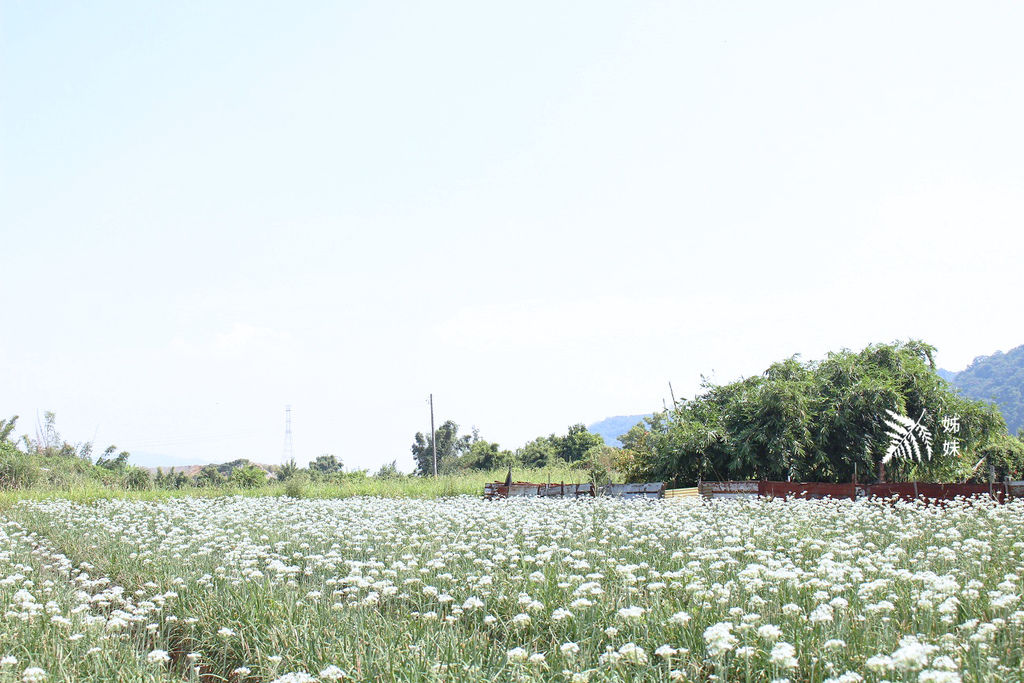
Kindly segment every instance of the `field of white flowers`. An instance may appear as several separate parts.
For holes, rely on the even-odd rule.
[[[22,501],[0,514],[0,681],[311,681],[360,680],[467,681],[502,680],[607,681],[684,680],[757,681],[1024,681],[1024,500],[1005,505],[960,501],[941,506],[879,502],[754,500],[709,502],[512,500],[487,502],[465,497],[441,500],[237,498],[94,502]]]

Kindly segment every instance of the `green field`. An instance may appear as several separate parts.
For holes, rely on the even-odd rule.
[[[82,474],[63,464],[59,467],[61,476],[57,481],[37,483],[27,488],[0,488],[0,510],[20,500],[59,498],[83,502],[114,498],[141,500],[166,500],[183,497],[209,497],[218,498],[235,495],[251,497],[342,498],[356,496],[369,496],[395,498],[434,498],[461,495],[480,496],[485,483],[505,480],[509,470],[473,471],[438,477],[403,476],[394,478],[382,478],[367,476],[340,476],[318,479],[302,476],[291,482],[270,482],[253,488],[244,488],[228,484],[214,487],[188,487],[180,489],[154,488],[135,490],[126,488],[116,480],[105,482],[90,475],[96,468],[81,464]],[[540,482],[588,482],[588,472],[566,466],[545,468],[518,468],[513,472],[516,480]],[[621,481],[620,477],[613,477],[611,481]]]

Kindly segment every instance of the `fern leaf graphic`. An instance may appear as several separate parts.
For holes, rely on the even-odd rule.
[[[930,431],[925,427],[923,423],[919,420],[916,427],[916,432],[925,448],[927,458],[930,460],[932,455],[932,436]],[[924,416],[922,412],[922,421]]]
[[[887,416],[882,419],[887,426],[886,433],[889,438],[889,445],[882,462],[887,464],[895,457],[921,462],[926,457],[931,459],[931,435],[923,423],[927,411],[922,411],[921,416],[916,422],[892,410],[886,410]]]

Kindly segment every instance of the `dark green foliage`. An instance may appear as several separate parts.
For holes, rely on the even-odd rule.
[[[216,466],[212,465],[205,465],[200,471],[196,477],[195,482],[195,486],[212,487],[223,485],[227,478],[220,472]]]
[[[404,475],[397,469],[397,461],[393,460],[392,462],[381,466],[381,467],[374,476],[379,479],[401,479]]]
[[[225,477],[229,477],[235,469],[245,467],[252,465],[251,461],[245,458],[240,458],[226,463],[215,465],[216,469]]]
[[[760,479],[849,482],[856,471],[861,481],[875,478],[888,444],[884,419],[887,408],[916,419],[926,409],[926,424],[935,437],[932,459],[922,463],[890,462],[884,475],[890,480],[911,478],[953,481],[982,477],[975,466],[983,448],[1005,429],[1002,419],[991,407],[956,395],[934,371],[933,348],[917,340],[904,343],[873,345],[858,353],[847,351],[830,354],[824,361],[802,363],[795,357],[773,364],[763,375],[720,386],[704,382],[704,393],[694,400],[681,402],[675,409],[654,415],[624,436],[625,452],[621,464],[632,479],[665,480],[675,484],[687,484],[703,479]],[[1010,474],[1020,474],[1011,450],[989,451]],[[960,433],[953,435],[940,430],[942,417],[959,415]],[[944,454],[944,443],[957,438],[962,455]]]
[[[549,437],[540,436],[517,450],[516,455],[520,464],[525,467],[538,468],[551,466],[557,463],[558,455],[557,445],[554,441],[557,437],[553,435]]]
[[[120,487],[123,483],[121,476],[105,468],[95,466],[90,463],[88,457],[91,451],[91,444],[73,447],[63,441],[55,431],[55,414],[47,411],[45,426],[38,431],[43,440],[24,438],[20,441],[26,449],[20,449],[14,438],[14,431],[17,415],[8,420],[0,420],[0,489],[26,489],[36,487],[44,487],[54,489],[70,489],[82,486],[97,485],[111,485]]]
[[[1007,435],[999,435],[978,450],[980,465],[987,467],[991,462],[993,479],[998,482],[1006,478],[1020,479],[1020,474],[1024,469],[1024,442],[1018,437]],[[988,472],[974,472],[975,479],[980,474],[988,476]]]
[[[516,454],[519,463],[527,467],[546,467],[564,464],[578,464],[582,462],[587,452],[594,447],[605,445],[604,440],[600,435],[589,432],[583,424],[569,426],[566,436],[550,435],[546,437],[541,436],[524,445]]]
[[[590,433],[584,424],[577,424],[569,427],[566,436],[554,438],[558,458],[570,464],[582,461],[586,453],[593,447],[604,445],[604,439],[599,435]]]
[[[280,467],[276,471],[278,481],[288,481],[297,475],[300,470],[293,458]]]
[[[473,437],[469,435],[458,436],[458,425],[449,419],[438,427],[434,435],[426,436],[418,431],[415,435],[411,449],[415,464],[415,473],[421,475],[432,475],[434,471],[433,459],[434,455],[433,445],[436,440],[437,473],[446,473],[456,469],[460,457],[469,451]]]
[[[254,488],[265,484],[267,480],[267,474],[263,469],[251,464],[233,468],[229,477],[229,482],[241,488],[246,489]]]
[[[309,464],[309,471],[324,475],[329,475],[343,471],[343,463],[332,454],[325,454],[319,456]]]
[[[307,489],[309,482],[309,478],[308,474],[297,474],[287,479],[285,485],[285,495],[290,498],[299,499],[306,497],[308,492]]]
[[[115,456],[116,446],[110,445],[98,459],[96,462],[97,466],[116,471],[122,472],[127,468],[130,455],[129,451],[122,451]]]
[[[152,480],[148,472],[141,468],[131,467],[128,472],[125,481],[126,488],[130,490],[144,490],[152,488]]]
[[[42,474],[41,470],[33,465],[30,458],[23,453],[0,453],[0,489],[25,489],[30,488],[40,481]]]
[[[576,465],[587,473],[589,481],[598,485],[608,484],[611,480],[611,473],[615,468],[619,458],[620,450],[611,446],[602,444],[591,447]]]
[[[991,401],[997,404],[1005,420],[1010,434],[1015,434],[1024,428],[1024,345],[1015,348],[1004,354],[998,351],[992,355],[978,357],[964,370],[951,376],[950,381],[963,395],[973,399]]]
[[[157,468],[157,473],[154,479],[154,485],[158,488],[170,490],[177,490],[191,486],[192,482],[186,474],[182,472],[177,472],[173,466],[168,473],[164,473],[161,468]]]
[[[517,464],[516,455],[510,451],[501,449],[498,443],[481,439],[478,431],[474,428],[471,434],[463,435],[458,434],[459,427],[455,422],[448,420],[436,429],[437,455],[437,473],[447,475],[467,471],[488,470],[511,466]],[[415,463],[414,473],[418,475],[433,475],[433,439],[421,433],[416,433],[411,449]]]
[[[465,470],[488,470],[512,466],[516,456],[510,451],[501,449],[498,443],[477,439],[471,443],[469,449],[458,461],[458,468]]]

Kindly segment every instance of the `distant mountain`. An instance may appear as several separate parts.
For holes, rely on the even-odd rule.
[[[207,466],[206,464],[195,464],[183,466],[142,467],[153,475],[157,474],[158,470],[162,470],[164,474],[170,474],[172,471],[176,473],[182,473],[190,477],[197,476],[203,468]],[[249,464],[253,465],[269,473],[273,471],[273,466],[260,463],[252,463],[245,459],[241,459],[229,463],[217,464],[213,464],[220,473],[226,476],[230,475],[232,469],[238,466]]]
[[[165,475],[173,473],[182,473],[189,477],[197,476],[205,465],[190,465],[182,467],[180,466],[162,467],[142,467],[152,475],[156,475],[161,470]]]
[[[1011,434],[1016,435],[1024,426],[1024,345],[1015,348],[1006,353],[998,351],[991,355],[976,357],[967,368],[957,373],[941,370],[937,372],[949,381],[964,395],[970,398],[994,402],[1000,408]]]
[[[197,462],[197,459],[189,458],[187,459],[163,454],[144,451],[131,452],[129,459],[131,465],[154,470],[158,467],[162,467],[166,472],[172,467],[181,470],[197,464],[207,464]]]
[[[603,437],[606,444],[617,447],[621,447],[621,443],[618,438],[625,434],[634,426],[646,418],[651,416],[651,414],[641,414],[643,415],[621,416],[616,416],[610,417],[588,426],[588,431],[601,435]]]

